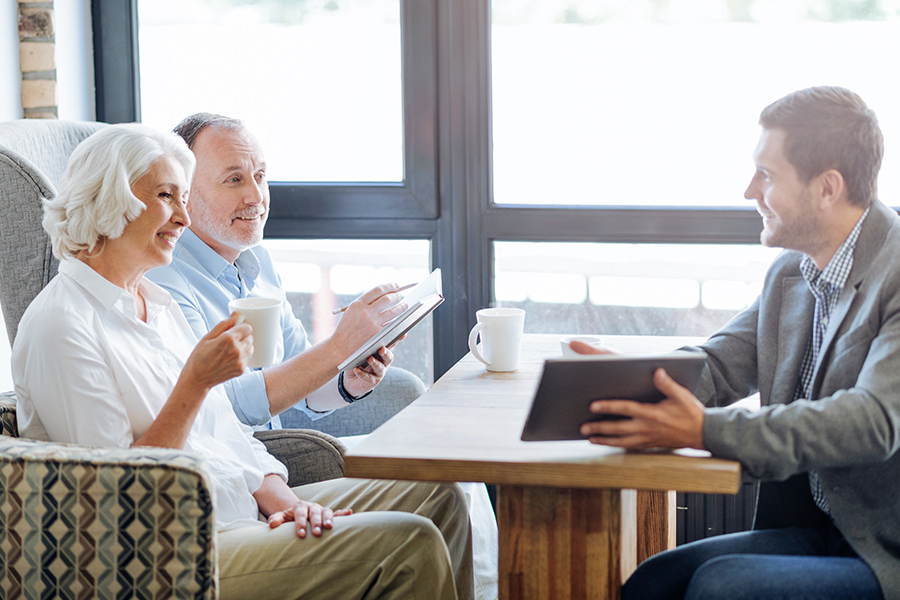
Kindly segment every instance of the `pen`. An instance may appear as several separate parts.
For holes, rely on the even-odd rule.
[[[332,314],[336,315],[345,311],[349,308],[349,305],[333,310]],[[413,287],[419,284],[413,283],[414,284],[409,284],[401,287],[394,292],[399,292]]]

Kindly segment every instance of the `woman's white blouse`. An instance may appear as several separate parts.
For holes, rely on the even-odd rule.
[[[147,303],[147,324],[138,319],[132,296],[83,263],[73,259],[61,261],[59,273],[31,303],[20,322],[12,353],[12,368],[17,398],[18,427],[23,438],[108,447],[128,448],[144,434],[164,406],[197,340],[181,311],[168,293],[144,278],[140,290]],[[288,470],[265,450],[265,446],[253,437],[253,430],[239,422],[222,387],[217,385],[204,400],[183,449],[204,456],[212,476],[215,512],[218,529],[232,528],[258,519],[258,509],[252,493],[259,489],[266,474],[276,473],[286,480]]]

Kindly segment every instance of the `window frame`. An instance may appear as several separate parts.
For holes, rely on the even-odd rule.
[[[401,0],[402,72],[404,123],[404,181],[400,183],[271,183],[272,206],[265,236],[273,238],[397,239],[429,239],[432,244],[431,266],[443,269],[446,303],[434,315],[434,371],[437,378],[468,351],[466,338],[475,321],[475,311],[492,303],[493,241],[561,241],[706,244],[759,242],[760,222],[755,207],[689,208],[606,206],[590,207],[494,205],[491,184],[492,158],[490,0]],[[92,7],[94,24],[97,119],[111,123],[140,119],[136,0],[94,0]]]

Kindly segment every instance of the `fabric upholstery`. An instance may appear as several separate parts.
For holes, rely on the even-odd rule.
[[[49,239],[41,226],[43,198],[55,197],[58,184],[70,154],[81,141],[104,125],[99,123],[46,120],[21,120],[0,123],[0,209],[5,217],[0,220],[0,297],[10,343],[14,340],[19,320],[30,302],[56,273],[58,262],[52,255]]]
[[[216,598],[217,575],[213,510],[203,460],[183,452],[163,449],[109,450],[0,437],[0,564],[0,597],[143,598]]]
[[[281,415],[282,426],[286,428],[315,429],[339,437],[360,435],[370,433],[424,393],[426,389],[424,384],[415,374],[400,368],[390,367],[382,381],[369,396],[363,399],[322,418],[313,421],[305,414],[298,410],[287,411]]]
[[[343,478],[344,456],[346,449],[342,443],[332,436],[318,431],[300,429],[257,431],[254,436],[265,444],[268,451],[287,467],[289,473],[288,486],[295,487],[330,479]]]
[[[186,452],[159,448],[107,449],[18,439],[15,393],[0,394],[0,598],[217,598],[217,554],[212,502],[204,459]],[[0,123],[0,208],[5,216],[0,221],[0,299],[11,344],[14,339],[18,323],[27,306],[56,273],[58,265],[41,224],[43,198],[53,198],[68,157],[77,144],[104,125],[100,123],[25,120]],[[259,434],[273,453],[289,467],[292,486],[343,476],[343,444],[320,432],[280,431]]]

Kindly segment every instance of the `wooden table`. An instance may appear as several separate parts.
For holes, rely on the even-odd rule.
[[[638,490],[649,490],[648,503],[658,502],[677,492],[736,493],[740,486],[740,468],[737,462],[710,458],[708,453],[693,451],[634,453],[581,441],[553,442],[521,442],[520,436],[545,359],[560,355],[559,335],[525,335],[519,369],[512,373],[490,373],[469,353],[423,395],[352,449],[345,458],[345,476],[428,481],[479,481],[498,485],[499,585],[501,599],[539,598],[574,599],[619,598],[620,585],[637,566],[638,523],[646,523],[645,516],[638,517]],[[682,344],[685,339],[603,336],[609,345],[628,353],[668,351]],[[662,524],[674,517],[674,506],[663,507]],[[670,529],[667,539],[672,546],[675,533]]]

